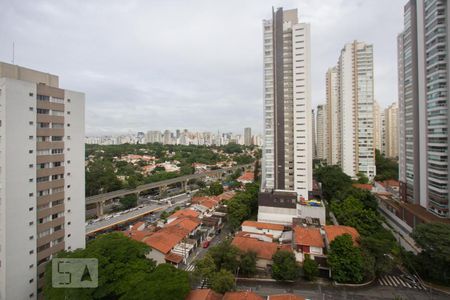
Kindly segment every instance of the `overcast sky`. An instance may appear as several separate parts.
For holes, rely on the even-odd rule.
[[[241,133],[246,126],[259,132],[262,125],[262,20],[271,18],[271,7],[298,8],[300,21],[311,23],[312,55],[312,106],[325,102],[325,73],[328,67],[335,65],[343,45],[356,39],[373,44],[375,61],[375,97],[383,107],[397,100],[396,36],[402,29],[404,0],[314,0],[292,1],[238,0],[206,1],[84,0],[0,0],[0,61],[12,62],[12,42],[15,41],[15,64],[59,75],[61,88],[86,92],[86,131],[88,135],[183,128],[205,131],[229,130]]]

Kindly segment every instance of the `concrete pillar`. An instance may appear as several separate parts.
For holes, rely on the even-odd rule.
[[[101,217],[104,213],[104,207],[105,201],[101,201],[96,203],[96,213],[97,217]]]

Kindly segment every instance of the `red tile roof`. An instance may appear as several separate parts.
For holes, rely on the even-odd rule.
[[[368,184],[362,184],[356,183],[351,185],[353,186],[353,187],[366,190],[371,191],[373,187],[372,185]]]
[[[264,298],[263,298],[255,293],[254,293],[250,291],[240,291],[236,292],[228,292],[224,295],[223,300],[264,300]]]
[[[396,187],[399,187],[399,181],[391,179],[390,180],[386,180],[382,183],[384,183],[384,185]]]
[[[237,180],[238,181],[253,181],[254,179],[254,172],[246,172],[240,176]]]
[[[183,216],[188,217],[192,217],[197,218],[200,214],[200,213],[194,210],[187,208],[186,209],[180,210],[177,211],[168,217],[169,219],[171,218],[175,218]]]
[[[131,228],[132,231],[139,230],[137,229],[146,223],[144,222],[138,222],[134,224]]]
[[[165,256],[165,260],[171,262],[178,264],[182,262],[183,261],[183,257],[175,253],[171,252]]]
[[[196,290],[191,290],[185,300],[220,300],[222,299],[222,295],[217,293],[210,289],[194,289]]]
[[[172,222],[166,225],[165,229],[166,228],[174,226],[178,226],[183,228],[188,231],[189,231],[189,233],[196,229],[201,223],[202,222],[198,219],[196,218],[184,217],[180,217],[182,218],[178,218]]]
[[[294,228],[295,242],[297,245],[301,245],[317,247],[323,248],[324,244],[322,236],[320,232],[320,229],[316,228],[311,228],[299,226],[295,226]]]
[[[149,236],[143,238],[142,241],[154,249],[166,254],[186,237],[188,236],[190,232],[189,230],[177,225],[169,226],[162,229],[154,233]]]
[[[305,298],[304,297],[292,294],[281,294],[277,295],[270,295],[268,298],[268,300],[305,300]]]
[[[254,238],[238,236],[233,239],[232,244],[241,250],[241,251],[246,252],[250,251],[255,252],[258,258],[262,259],[271,260],[273,255],[277,252],[279,246],[277,243],[260,241]]]
[[[330,244],[337,236],[339,236],[345,234],[350,234],[355,244],[357,244],[357,241],[359,237],[359,234],[355,228],[349,226],[335,225],[327,225],[329,226],[324,226],[324,228],[327,238]]]
[[[258,229],[266,229],[282,231],[284,230],[284,226],[283,225],[268,223],[252,221],[244,221],[242,224],[242,226],[254,227]]]
[[[229,192],[225,192],[217,196],[218,201],[224,201],[232,199],[235,195],[236,193],[233,191],[227,191]]]

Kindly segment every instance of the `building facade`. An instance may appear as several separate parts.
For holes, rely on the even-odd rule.
[[[317,108],[316,127],[317,137],[316,141],[317,153],[317,158],[321,160],[327,160],[328,152],[328,135],[327,131],[328,127],[327,112],[327,105],[318,105]]]
[[[252,144],[252,137],[251,128],[244,128],[244,145],[248,146]]]
[[[385,109],[384,114],[385,138],[384,145],[384,149],[383,153],[388,157],[393,158],[398,158],[398,147],[399,141],[398,143],[399,138],[398,131],[398,104],[393,102],[389,107]]]
[[[356,41],[345,45],[341,52],[338,63],[339,101],[340,153],[340,164],[344,172],[349,176],[354,177],[360,172],[365,174],[370,180],[376,176],[374,137],[374,116],[373,63],[373,46],[360,41]]]
[[[58,76],[0,62],[0,218],[0,299],[36,299],[42,291],[44,283],[44,270],[53,255],[62,250],[72,250],[85,247],[84,128],[84,94],[59,88],[59,80]]]
[[[288,190],[297,192],[299,197],[308,198],[308,193],[312,188],[312,122],[310,98],[310,26],[305,23],[299,23],[296,9],[283,11],[281,7],[273,12],[272,20],[263,20],[264,68],[264,144],[262,170],[262,190]]]
[[[443,218],[449,218],[449,186],[450,182],[448,160],[448,149],[450,117],[448,94],[448,83],[449,69],[448,58],[449,40],[448,31],[450,21],[447,0],[409,0],[404,7],[404,30],[398,37],[399,95],[400,143],[399,147],[400,175],[400,191],[401,199],[416,206]],[[404,215],[404,219],[413,227],[421,221],[418,215],[409,212]]]
[[[374,101],[374,143],[375,149],[382,151],[382,132],[381,115],[381,111],[379,103],[376,101]]]
[[[327,163],[330,165],[337,165],[340,163],[341,149],[340,140],[341,142],[340,133],[340,122],[339,93],[339,89],[338,72],[337,67],[332,67],[327,70],[326,77],[326,96],[327,118],[327,136],[328,140],[327,159]]]

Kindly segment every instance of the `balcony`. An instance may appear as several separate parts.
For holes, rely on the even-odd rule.
[[[59,154],[55,155],[38,155],[37,158],[37,162],[38,164],[43,163],[56,162],[60,161],[64,161],[64,154]]]
[[[65,217],[64,219],[64,216],[55,219],[49,222],[41,224],[37,224],[37,232],[41,232],[51,228],[55,227],[59,225],[64,225]]]
[[[64,111],[64,104],[56,103],[48,101],[39,101],[38,99],[36,108],[47,109],[56,110],[60,111]]]
[[[37,205],[43,205],[48,203],[51,202],[59,200],[64,200],[65,196],[65,193],[63,192],[58,192],[60,193],[50,194],[52,195],[41,196],[37,197]]]
[[[64,143],[63,141],[60,141],[56,142],[37,142],[37,150],[54,149],[63,149],[64,147]]]
[[[64,250],[65,244],[66,243],[62,242],[54,246],[37,253],[37,261],[38,261],[63,250]]]
[[[64,189],[64,179],[60,179],[58,180],[54,180],[45,182],[41,182],[37,183],[37,188],[36,188],[38,192],[41,191],[53,188],[63,187]]]
[[[64,174],[64,170],[65,170],[63,166],[59,167],[49,168],[38,169],[37,168],[36,177],[51,176],[51,175]]]
[[[65,231],[64,230],[60,230],[44,237],[40,238],[37,239],[37,247],[39,247],[48,243],[54,240],[64,237],[65,233]]]
[[[38,128],[37,131],[36,135],[39,136],[64,136],[64,129],[62,128]]]
[[[37,114],[37,117],[36,122],[41,123],[64,123],[64,116],[56,116],[44,114]]]

